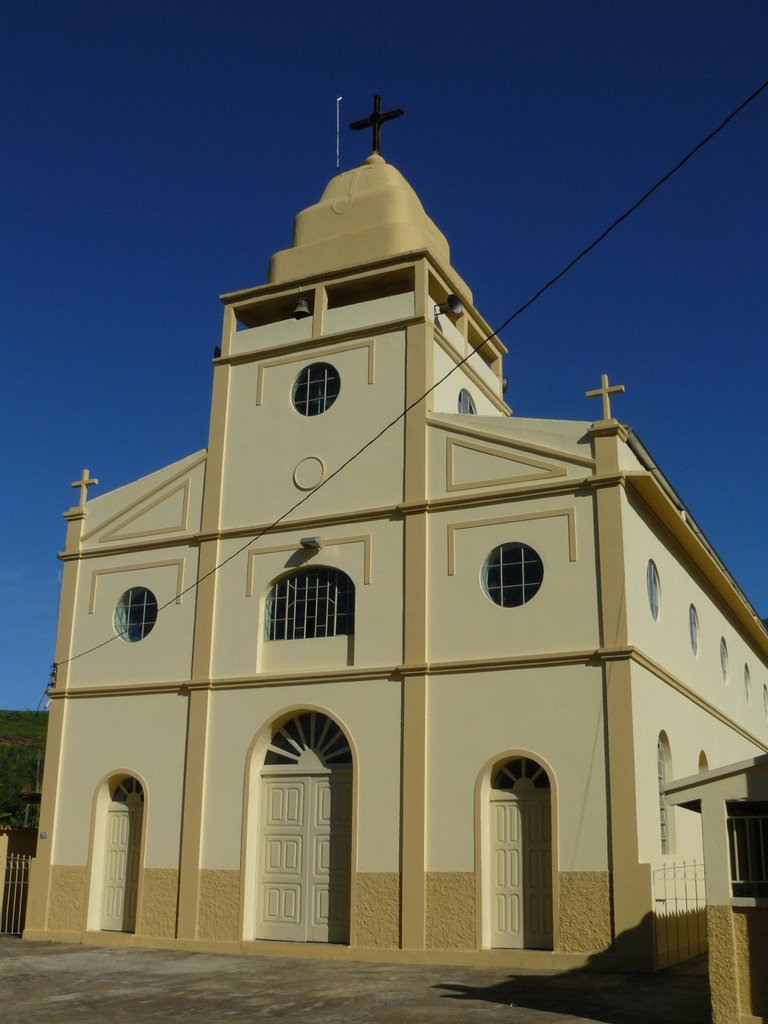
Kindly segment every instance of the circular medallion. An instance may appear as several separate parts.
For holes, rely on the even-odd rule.
[[[293,472],[293,482],[298,489],[305,491],[310,491],[315,489],[326,479],[327,469],[325,462],[319,457],[311,456],[300,461],[296,466]]]

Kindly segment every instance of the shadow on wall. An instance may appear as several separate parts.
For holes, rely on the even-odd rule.
[[[518,971],[499,982],[484,987],[448,982],[434,987],[444,990],[444,999],[486,1002],[552,1013],[568,1014],[612,1024],[711,1024],[710,992],[707,974],[707,958],[703,956],[655,974],[615,974],[615,961],[610,953],[592,956],[587,967],[565,972]],[[637,929],[645,932],[647,926],[645,922]]]

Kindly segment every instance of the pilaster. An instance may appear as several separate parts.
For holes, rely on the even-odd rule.
[[[649,969],[653,968],[652,882],[650,865],[639,863],[637,802],[631,668],[631,661],[623,655],[613,659],[605,659],[603,665],[605,737],[608,772],[607,784],[612,903],[612,925],[614,950],[628,966]],[[601,420],[591,426],[596,464],[595,487],[600,613],[601,647],[611,649],[627,648],[629,642],[626,610],[625,547],[622,520],[622,482],[619,463],[619,446],[626,438],[626,430],[616,420]]]

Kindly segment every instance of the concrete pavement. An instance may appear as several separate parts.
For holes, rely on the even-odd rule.
[[[247,956],[231,956],[163,950],[120,949],[34,942],[4,937],[0,939],[0,1018],[14,1024],[158,1024],[182,1022],[257,1024],[470,1024],[595,1024],[709,1024],[709,991],[704,960],[651,976],[587,972],[515,971],[481,968],[335,962]]]

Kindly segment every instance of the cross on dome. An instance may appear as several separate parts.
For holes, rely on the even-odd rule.
[[[357,131],[372,127],[372,152],[380,155],[380,126],[385,122],[403,116],[404,112],[400,107],[381,114],[381,97],[376,93],[373,98],[373,112],[366,118],[350,123],[349,127],[353,130]]]
[[[601,387],[597,389],[585,392],[586,398],[602,397],[603,416],[603,420],[611,420],[610,397],[611,394],[623,393],[625,389],[624,385],[619,385],[609,386],[608,374],[601,374]]]

